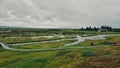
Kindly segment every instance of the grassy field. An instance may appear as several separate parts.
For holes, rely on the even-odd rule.
[[[25,52],[9,51],[5,50],[0,48],[0,65],[1,67],[12,68],[34,68],[32,67],[37,68],[50,68],[48,67],[55,68],[89,68],[98,67],[100,66],[104,68],[114,68],[116,67],[113,67],[118,60],[120,56],[119,54],[120,52],[120,47],[118,46],[108,46],[104,47],[99,47],[99,50],[96,46],[96,48],[86,49],[88,48],[80,49],[73,49],[69,50],[55,51],[39,52]],[[112,65],[112,67],[109,65],[112,64]],[[113,64],[111,63],[115,63]],[[86,65],[87,64],[89,65]]]
[[[48,41],[55,40],[64,39],[68,39],[75,38],[77,36],[72,36],[66,35],[68,36],[61,37],[57,36],[59,37],[47,38],[43,38],[45,37],[39,38],[34,38],[28,37],[14,38],[0,38],[0,41],[4,43],[11,44],[20,43],[33,42],[37,42]]]
[[[53,51],[49,52],[23,52],[9,51],[5,50],[0,48],[0,67],[15,68],[34,68],[32,67],[37,68],[42,67],[42,68],[46,65],[48,61],[52,60],[52,56],[55,54],[55,50],[53,53]]]
[[[54,42],[45,43],[41,43],[37,44],[39,43],[35,44],[28,44],[15,46],[11,46],[12,48],[25,49],[41,49],[54,48],[62,47],[66,44],[67,44],[77,41],[75,40],[65,40],[67,41]]]
[[[105,40],[87,40],[74,46],[74,47],[85,46],[95,46],[97,47],[89,48],[84,48],[70,49],[54,51],[35,52],[26,52],[14,51],[3,49],[4,48],[0,47],[0,67],[11,68],[115,68],[120,67],[120,46],[115,46],[116,44],[119,45],[120,41],[120,36],[110,36],[105,38],[107,39]],[[53,48],[57,48],[63,46],[65,44],[70,43],[76,41],[74,40],[65,40],[67,41],[54,42],[37,44],[33,44],[17,46],[11,46],[12,48],[27,49],[34,49]],[[50,40],[54,40],[54,38],[50,39],[34,38],[35,39],[25,38],[18,38],[14,39],[8,38],[0,38],[0,41],[7,43],[29,42],[38,41]],[[107,46],[98,46],[100,45],[109,45]],[[59,39],[58,37],[57,39]],[[91,43],[92,41],[92,45]]]
[[[109,36],[108,38],[107,36],[105,40],[85,40],[85,41],[80,43],[74,46],[91,46],[104,45],[115,45],[116,43],[120,43],[120,36]],[[92,44],[91,45],[91,43],[92,43]]]

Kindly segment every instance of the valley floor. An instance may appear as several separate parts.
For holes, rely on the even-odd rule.
[[[106,39],[96,40],[86,39],[85,41],[75,44],[72,46],[63,46],[66,44],[72,43],[78,40],[74,39],[75,40],[65,40],[56,42],[38,43],[32,44],[28,44],[13,46],[7,45],[12,48],[23,49],[43,49],[60,48],[66,48],[61,50],[47,51],[14,51],[5,49],[1,47],[0,48],[0,67],[11,68],[119,68],[120,66],[120,36],[107,36]],[[25,38],[19,39],[17,37],[17,40],[15,39],[8,41],[9,38],[3,38],[1,39],[0,40],[3,42],[7,44],[11,44],[11,45],[22,41],[22,43]],[[35,41],[45,41],[56,40],[60,38],[50,38],[52,39],[45,38],[39,39],[41,38],[35,39],[28,39],[27,37],[28,40],[24,42],[26,42],[30,41],[30,42],[34,40]],[[72,37],[68,36],[67,39],[69,39]],[[62,38],[65,39],[66,39],[66,38]],[[74,36],[73,38],[75,38]]]

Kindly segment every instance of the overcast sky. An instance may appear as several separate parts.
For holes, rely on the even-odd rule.
[[[89,26],[95,26],[108,25],[114,27],[120,27],[120,0],[0,0],[0,26],[21,26],[28,27],[49,28],[77,28]]]

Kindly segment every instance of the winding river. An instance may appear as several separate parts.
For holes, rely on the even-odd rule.
[[[88,39],[93,40],[103,40],[106,38],[104,37],[111,36],[120,36],[120,34],[110,34],[112,35],[109,34],[107,35],[100,35],[88,37],[82,37],[78,35],[77,34],[77,38],[67,39],[63,39],[50,41],[36,42],[23,43],[13,44],[10,45],[18,45],[31,44],[42,43],[55,42],[63,41],[68,40],[78,40],[76,42],[70,43],[69,44],[65,44],[64,47],[60,48],[56,48],[44,49],[20,49],[10,48],[8,45],[4,44],[1,42],[0,43],[3,48],[8,50],[21,51],[45,51],[58,50],[62,50],[66,49],[70,48],[68,49],[73,48],[92,48],[90,46],[88,47],[81,46],[79,47],[65,47],[67,46],[71,46],[82,42]],[[92,47],[93,47],[93,46],[92,45]]]
[[[120,36],[120,34],[110,34],[112,35],[108,34],[106,35],[99,35],[87,37],[82,37],[78,35],[77,36],[78,41],[77,39],[77,41],[69,44],[65,44],[64,46],[71,46],[82,42],[88,39],[91,40],[105,40],[106,38],[104,37],[111,36]]]

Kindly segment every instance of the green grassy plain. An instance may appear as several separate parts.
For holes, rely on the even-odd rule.
[[[74,47],[81,46],[91,46],[91,42],[93,42],[96,47],[90,48],[84,48],[70,49],[62,50],[52,51],[34,52],[26,52],[14,51],[3,49],[4,48],[0,47],[0,67],[11,68],[115,68],[120,67],[119,65],[120,59],[120,48],[119,44],[118,46],[113,45],[116,43],[120,43],[120,36],[109,36],[111,37],[106,37],[106,40],[87,40],[81,43],[74,46]],[[18,46],[12,46],[13,48],[28,49],[32,49],[55,48],[62,46],[65,44],[69,43],[74,42],[74,40],[70,41],[71,40],[66,41],[68,40],[64,41],[48,43],[34,44],[33,44]],[[12,43],[16,43],[21,41],[20,39],[17,41],[11,39],[7,39],[3,40],[3,38],[2,38],[3,42]],[[43,39],[37,39],[37,41],[43,41]],[[107,46],[101,46],[101,47],[98,45],[109,45]],[[25,43],[27,39],[24,39],[23,42],[25,41]],[[32,41],[29,40],[29,42],[31,42],[34,40],[32,38]],[[35,40],[36,42],[36,39]]]
[[[62,47],[66,44],[67,44],[77,41],[75,40],[66,40],[64,41],[54,42],[44,43],[30,44],[21,45],[11,46],[12,48],[25,49],[42,49],[55,48]]]
[[[60,37],[46,38],[32,38],[28,37],[14,38],[0,38],[0,41],[4,43],[11,44],[20,43],[33,42],[37,42],[48,41],[55,40],[64,39],[68,39],[75,38],[75,36],[70,36],[68,35],[64,37]]]
[[[118,46],[107,46],[105,47],[99,47],[99,50],[98,47],[93,48],[89,49],[90,48],[78,49],[74,49],[58,51],[54,51],[38,52],[25,52],[11,51],[5,50],[0,48],[0,67],[13,68],[34,68],[32,67],[37,68],[50,68],[48,67],[55,68],[80,68],[84,66],[84,68],[93,68],[94,66],[98,66],[99,68],[100,64],[102,66],[108,66],[103,68],[109,68],[107,67],[115,68],[110,66],[109,65],[109,64],[114,63],[118,61],[118,60],[116,59],[120,57],[119,52],[120,54],[120,47]],[[112,60],[111,59],[113,60],[109,63],[105,62],[106,61]],[[89,66],[86,66],[86,64],[89,64]],[[105,63],[106,65],[103,64]],[[111,64],[113,65],[115,64]],[[109,59],[106,59],[107,58]]]
[[[108,36],[108,38],[107,36],[105,40],[88,40],[88,39],[80,43],[75,45],[76,46],[92,46],[105,45],[115,45],[113,44],[117,43],[115,44],[120,43],[120,36]],[[90,44],[93,43],[93,45]]]

